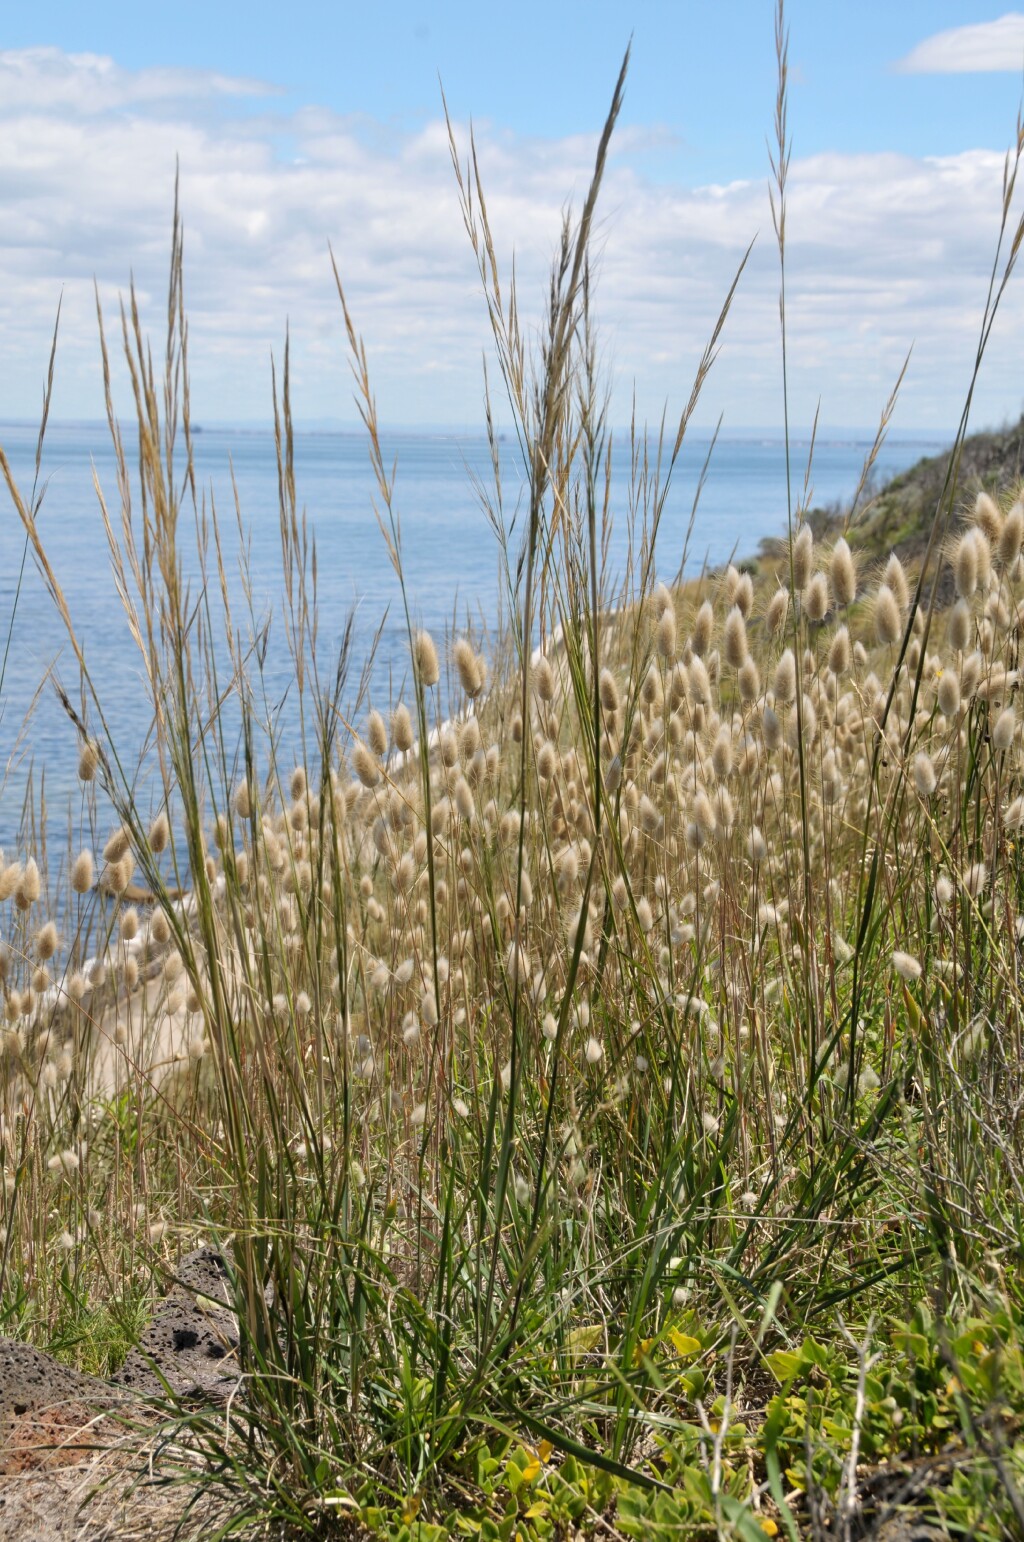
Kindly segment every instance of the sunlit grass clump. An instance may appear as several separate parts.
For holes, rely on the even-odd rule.
[[[11,486],[82,672],[81,707],[69,709],[69,757],[77,754],[81,807],[66,856],[26,848],[0,868],[3,991],[1,1284],[9,1331],[75,1344],[92,1370],[123,1348],[124,1321],[155,1257],[172,1259],[201,1234],[219,1239],[233,1267],[248,1392],[228,1417],[191,1414],[194,1438],[244,1512],[322,1528],[358,1509],[372,1525],[412,1525],[416,1517],[474,1516],[479,1535],[560,1535],[605,1510],[627,1532],[790,1529],[808,1494],[849,1520],[859,1460],[940,1449],[955,1427],[980,1461],[1018,1384],[1024,1106],[1020,977],[1024,819],[1018,655],[1024,603],[1024,501],[1011,489],[960,489],[951,474],[922,567],[858,556],[857,520],[824,544],[797,509],[773,571],[737,568],[673,584],[659,582],[655,541],[679,448],[728,310],[727,300],[673,445],[633,439],[626,508],[614,508],[586,250],[621,80],[579,226],[566,225],[536,359],[527,356],[514,293],[503,295],[478,183],[458,174],[526,476],[514,521],[494,431],[495,483],[487,507],[503,563],[507,625],[490,638],[429,636],[404,586],[397,488],[381,447],[364,351],[345,306],[359,401],[378,478],[383,560],[403,579],[409,645],[404,689],[388,702],[357,691],[347,639],[328,658],[295,484],[287,373],[277,418],[284,558],[282,623],[293,658],[303,747],[299,761],[282,759],[262,673],[260,619],[226,579],[228,531],[195,518],[179,238],[175,225],[166,381],[156,382],[133,302],[123,338],[137,401],[141,489],[135,489],[112,414],[119,488],[101,517],[143,671],[154,738],[147,783],[109,740],[105,704],[47,556],[34,506]],[[1020,1450],[981,1467],[973,1515],[1004,1516]],[[609,522],[627,522],[632,560],[624,574],[609,571]],[[203,583],[189,592],[180,543],[197,538]]]

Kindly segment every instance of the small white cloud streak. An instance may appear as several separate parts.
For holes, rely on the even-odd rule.
[[[95,417],[103,412],[93,277],[112,333],[119,295],[133,273],[144,321],[158,342],[163,308],[175,163],[180,159],[194,409],[197,420],[267,418],[270,406],[270,358],[290,325],[295,418],[354,418],[341,317],[327,250],[331,243],[367,351],[381,416],[392,423],[481,422],[482,353],[490,337],[475,264],[462,224],[443,120],[406,135],[317,108],[270,114],[256,101],[242,114],[217,105],[255,86],[177,70],[162,97],[153,72],[126,72],[107,61],[34,50],[29,58],[0,54],[0,73],[34,69],[32,101],[0,99],[0,323],[5,341],[0,416],[30,417],[38,408],[58,296],[64,291],[54,416]],[[983,149],[934,160],[890,155],[824,155],[792,161],[789,188],[787,272],[792,418],[809,423],[820,397],[824,422],[866,425],[876,419],[911,342],[917,345],[898,423],[945,428],[956,421],[969,378],[998,223],[1003,155]],[[609,164],[599,213],[597,311],[605,359],[614,372],[613,421],[627,421],[635,381],[641,417],[680,410],[736,266],[753,235],[759,235],[701,409],[705,423],[724,411],[728,425],[781,421],[778,277],[765,180],[694,189],[642,176],[643,148],[666,137],[656,125],[623,135]],[[523,316],[538,319],[566,197],[583,197],[597,139],[529,140],[484,124],[477,127],[478,154],[506,293],[513,253]],[[1024,317],[1013,285],[983,380],[977,415],[1017,414],[1022,392],[1013,333]],[[80,105],[99,80],[91,111]],[[129,406],[122,373],[117,401]]]
[[[1020,72],[1024,66],[1024,13],[1010,12],[993,21],[966,25],[942,31],[923,40],[895,67],[902,73],[928,74],[933,73]]]

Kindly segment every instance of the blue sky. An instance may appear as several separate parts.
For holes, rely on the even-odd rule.
[[[440,114],[439,75],[462,143],[473,118],[503,260],[515,253],[526,313],[537,312],[563,200],[581,191],[623,49],[634,40],[626,103],[602,209],[599,318],[620,421],[635,389],[645,414],[680,406],[733,269],[749,239],[759,237],[702,410],[703,420],[770,427],[780,420],[775,264],[766,189],[775,82],[772,0],[691,3],[524,0],[503,7],[475,4],[194,4],[150,8],[94,2],[21,8],[0,22],[0,321],[5,339],[0,415],[25,417],[39,399],[56,297],[65,293],[55,414],[95,417],[101,409],[92,286],[95,277],[107,314],[134,273],[147,321],[158,330],[175,163],[181,157],[196,415],[210,419],[264,419],[269,405],[269,357],[291,324],[299,418],[352,420],[341,328],[326,250],[332,242],[366,343],[383,417],[398,424],[478,422],[485,318],[455,200]],[[1024,71],[1024,14],[975,1],[789,3],[793,188],[790,216],[794,415],[806,421],[820,399],[826,422],[866,425],[876,419],[908,346],[916,348],[896,424],[904,429],[950,427],[962,400],[997,228],[1002,154],[1013,133]],[[1024,311],[1012,288],[979,395],[978,419],[1017,416],[1024,404],[1016,341]]]

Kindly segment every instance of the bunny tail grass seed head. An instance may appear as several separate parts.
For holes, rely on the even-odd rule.
[[[954,580],[957,593],[962,599],[969,600],[974,594],[978,586],[979,570],[978,548],[975,530],[971,529],[964,533],[957,545],[953,561]]]
[[[410,751],[414,742],[414,732],[409,710],[403,703],[398,703],[392,714],[391,725],[392,739],[397,749],[404,754]]]
[[[94,880],[94,862],[92,852],[85,848],[78,855],[73,864],[71,872],[71,886],[74,892],[81,895],[86,893],[92,888]]]
[[[813,564],[813,534],[809,525],[804,524],[800,529],[793,544],[792,555],[793,577],[795,588],[798,592],[805,588],[810,578]]]
[[[727,615],[724,631],[724,648],[726,660],[733,668],[739,669],[746,660],[748,651],[746,625],[743,615],[738,607],[733,606]]]
[[[714,611],[709,601],[705,600],[698,609],[694,622],[691,640],[692,651],[701,658],[707,651],[710,646],[714,629]]]
[[[1008,569],[1013,567],[1024,543],[1024,504],[1017,500],[1007,513],[998,541],[997,546],[999,559],[1003,566]]]
[[[415,634],[413,648],[413,660],[417,677],[423,686],[427,688],[435,686],[438,682],[440,674],[437,651],[431,635],[424,629]]]
[[[56,926],[53,921],[48,921],[36,934],[35,945],[36,955],[39,960],[44,962],[52,958],[57,949],[59,940]]]
[[[599,681],[599,691],[601,704],[604,710],[610,714],[617,712],[620,704],[619,690],[615,678],[609,669],[605,668],[601,670]]]
[[[170,839],[170,825],[166,811],[161,810],[151,823],[148,834],[149,846],[154,854],[160,854],[168,847]]]
[[[902,629],[899,605],[896,596],[888,584],[882,583],[877,592],[874,605],[874,621],[875,631],[878,641],[885,646],[893,646],[899,641]]]
[[[472,699],[478,695],[483,685],[478,660],[470,643],[465,639],[458,639],[454,645],[452,655],[459,677],[461,686],[465,694]]]
[[[910,599],[909,583],[902,562],[896,553],[892,552],[888,560],[883,577],[883,583],[889,586],[894,595],[902,617],[909,605]]]
[[[360,741],[356,741],[352,750],[352,764],[358,778],[364,787],[371,789],[377,787],[381,779],[381,768],[376,758],[368,747]]]
[[[768,605],[765,618],[765,624],[769,635],[773,636],[777,634],[785,624],[787,618],[789,605],[789,590],[780,586],[775,592]]]
[[[670,662],[675,659],[677,634],[676,625],[676,618],[674,608],[669,604],[662,612],[658,621],[656,639],[658,652],[661,657]]]
[[[844,609],[853,603],[856,597],[856,568],[850,548],[845,538],[841,536],[833,548],[830,561],[830,578],[836,606]]]
[[[935,791],[937,784],[937,778],[935,768],[931,758],[926,752],[922,751],[915,756],[913,764],[913,775],[916,788],[919,794],[925,798],[930,798]]]
[[[98,746],[94,740],[88,739],[82,744],[79,755],[77,774],[80,780],[84,782],[91,782],[95,777],[99,762],[99,751]]]
[[[802,601],[804,611],[809,621],[819,625],[824,619],[828,609],[828,586],[825,574],[819,571],[813,574],[803,592]]]
[[[366,737],[367,743],[373,755],[379,759],[383,759],[387,750],[387,732],[383,718],[378,711],[372,710],[368,716]]]

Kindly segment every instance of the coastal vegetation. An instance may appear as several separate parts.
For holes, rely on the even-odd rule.
[[[330,656],[319,625],[314,546],[295,481],[287,354],[275,394],[283,571],[278,616],[292,655],[305,753],[281,760],[251,589],[234,598],[232,528],[205,511],[193,475],[180,222],[175,218],[164,363],[158,372],[132,295],[120,320],[137,412],[137,469],[106,397],[120,473],[98,516],[136,647],[160,792],[152,803],[105,726],[105,695],[49,560],[39,500],[0,466],[82,679],[65,708],[82,791],[65,853],[26,844],[1,866],[3,1057],[0,1063],[0,1305],[4,1331],[101,1376],[118,1368],[149,1312],[153,1287],[201,1239],[222,1252],[238,1322],[242,1387],[225,1408],[165,1399],[155,1435],[115,1437],[123,1471],[168,1487],[178,1534],[521,1538],[898,1536],[907,1511],[941,1535],[1024,1535],[1024,1244],[1024,792],[1019,695],[1024,566],[1021,429],[978,441],[962,428],[950,452],[872,493],[870,453],[861,490],[841,515],[803,508],[796,471],[788,531],[727,570],[659,582],[656,541],[674,466],[729,315],[729,287],[677,427],[612,444],[593,322],[590,243],[602,172],[625,86],[623,65],[581,213],[565,223],[536,348],[493,246],[476,158],[452,160],[493,333],[500,386],[527,473],[521,499],[505,487],[489,398],[495,477],[483,500],[504,573],[504,627],[489,638],[427,635],[404,585],[409,671],[394,701],[371,700],[347,640]],[[401,480],[382,452],[369,360],[339,278],[357,398],[377,479],[381,554],[402,581]],[[1007,163],[1001,248],[979,334],[978,366],[1023,234],[1011,214],[1024,128]],[[773,207],[785,292],[786,50],[781,18]],[[630,457],[629,505],[610,506],[611,455]],[[612,518],[632,532],[626,572],[605,560]],[[184,583],[181,551],[195,541],[202,583]]]

